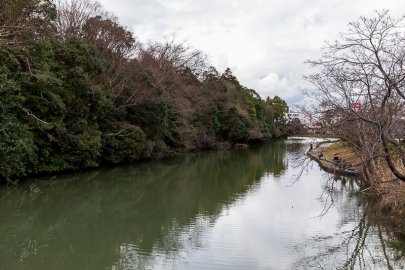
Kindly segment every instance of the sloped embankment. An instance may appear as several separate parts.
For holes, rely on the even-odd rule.
[[[328,172],[339,175],[355,176],[362,179],[370,184],[369,189],[365,190],[369,194],[377,197],[382,212],[390,215],[383,215],[392,220],[399,226],[401,232],[405,226],[405,183],[399,180],[392,174],[382,158],[374,161],[368,166],[369,173],[367,177],[364,172],[363,163],[353,150],[344,143],[345,142],[324,142],[317,145],[307,153],[310,158],[316,160],[323,169]]]

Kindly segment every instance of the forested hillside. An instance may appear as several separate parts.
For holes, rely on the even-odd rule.
[[[97,2],[75,0],[57,3],[47,0],[0,0],[0,177],[6,179],[37,173],[70,170],[127,162],[150,158],[160,158],[172,153],[208,148],[223,148],[238,142],[246,142],[265,139],[283,133],[274,125],[271,102],[264,102],[256,92],[241,85],[229,69],[221,74],[208,64],[203,53],[173,41],[162,43],[139,44],[136,39],[136,35],[120,24],[114,16],[103,10]]]

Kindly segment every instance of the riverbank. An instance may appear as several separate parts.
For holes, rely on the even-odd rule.
[[[378,196],[381,208],[385,211],[389,213],[400,217],[402,221],[402,226],[405,232],[405,182],[399,180],[395,177],[386,164],[383,159],[379,159],[371,165],[369,170],[371,172],[369,181],[374,193]]]
[[[236,143],[229,141],[225,141],[213,142],[208,146],[202,147],[200,148],[184,149],[176,151],[170,151],[163,155],[152,157],[145,157],[137,160],[131,161],[125,161],[118,163],[103,163],[96,166],[61,170],[27,173],[18,177],[9,178],[5,178],[0,175],[0,186],[8,184],[16,185],[17,184],[31,179],[40,178],[44,178],[48,177],[54,179],[57,177],[62,176],[79,173],[83,173],[95,171],[100,170],[107,168],[123,167],[129,165],[146,163],[156,161],[162,161],[188,154],[202,152],[214,152],[225,151],[233,149],[245,149],[249,148],[254,145],[259,144],[263,144],[269,141],[275,140],[277,139],[268,139],[266,140],[258,140],[252,141],[248,143]]]
[[[354,152],[347,147],[340,141],[338,142],[322,142],[318,144],[313,148],[308,151],[307,154],[310,158],[318,162],[321,168],[330,173],[347,176],[352,176],[361,177],[361,168],[359,165],[361,162]]]
[[[368,173],[366,173],[361,159],[348,145],[341,141],[337,142],[326,142],[317,144],[314,148],[307,153],[310,158],[318,162],[321,168],[330,173],[338,175],[353,176],[367,182],[371,186],[363,191],[369,195],[375,196],[380,210],[381,217],[387,219],[396,224],[400,232],[405,232],[405,224],[404,220],[405,216],[405,183],[396,179],[382,160],[377,160],[371,163],[368,168]],[[338,162],[333,159],[337,156],[340,161]],[[348,167],[339,166],[340,163]],[[346,171],[349,167],[350,171]]]

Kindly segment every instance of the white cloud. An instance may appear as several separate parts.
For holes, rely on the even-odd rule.
[[[320,50],[325,40],[334,40],[339,32],[345,31],[349,22],[355,20],[362,15],[371,16],[375,10],[386,8],[395,16],[402,16],[405,9],[405,2],[400,0],[383,1],[377,0],[306,0],[291,0],[285,1],[271,0],[129,0],[100,0],[106,9],[115,13],[122,23],[132,28],[139,41],[160,41],[174,37],[179,41],[186,41],[193,47],[202,50],[208,54],[211,63],[221,71],[227,67],[231,68],[242,84],[255,90],[263,97],[278,95],[290,103],[299,102],[302,98],[299,89],[304,87],[305,83],[302,77],[308,68],[303,62],[307,59],[317,58],[320,54]]]
[[[271,96],[275,94],[280,95],[282,91],[289,88],[289,83],[287,78],[286,77],[282,78],[281,79],[277,73],[271,73],[269,74],[263,78],[259,78],[255,81],[254,82],[254,88],[259,89],[263,89],[265,90],[261,93],[266,96]],[[287,91],[291,96],[291,91]]]

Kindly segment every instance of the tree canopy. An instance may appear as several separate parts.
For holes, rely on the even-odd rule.
[[[47,0],[12,1],[4,0],[0,2],[0,148],[0,178],[11,178],[29,174],[70,170],[99,166],[103,164],[130,162],[150,158],[158,158],[174,153],[206,148],[218,148],[235,143],[262,140],[272,137],[281,120],[273,121],[273,114],[280,118],[278,105],[265,103],[256,92],[241,85],[229,68],[221,76],[216,69],[208,65],[204,54],[183,44],[172,41],[161,43],[140,44],[130,32],[96,2],[88,0],[73,0],[55,3]],[[278,98],[277,102],[284,104],[282,100]]]

